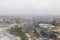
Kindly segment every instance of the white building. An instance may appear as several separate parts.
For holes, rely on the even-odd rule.
[[[18,40],[18,38],[16,36],[9,34],[5,32],[0,31],[0,40]]]

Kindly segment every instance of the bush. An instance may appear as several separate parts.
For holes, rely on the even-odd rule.
[[[22,40],[28,40],[24,32],[22,32],[21,28],[14,28],[10,30],[10,33],[20,37],[21,39]]]

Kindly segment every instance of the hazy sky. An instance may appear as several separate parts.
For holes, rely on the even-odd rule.
[[[0,14],[3,15],[46,15],[50,14],[57,15],[55,14],[60,15],[60,0],[0,0]]]

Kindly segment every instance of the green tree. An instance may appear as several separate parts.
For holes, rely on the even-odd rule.
[[[10,31],[10,33],[20,37],[21,39],[22,40],[28,40],[24,32],[22,32],[22,28],[12,28]]]

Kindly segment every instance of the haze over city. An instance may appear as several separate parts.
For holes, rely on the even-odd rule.
[[[60,40],[60,0],[0,0],[0,40]]]
[[[0,0],[0,15],[60,15],[60,0]]]

